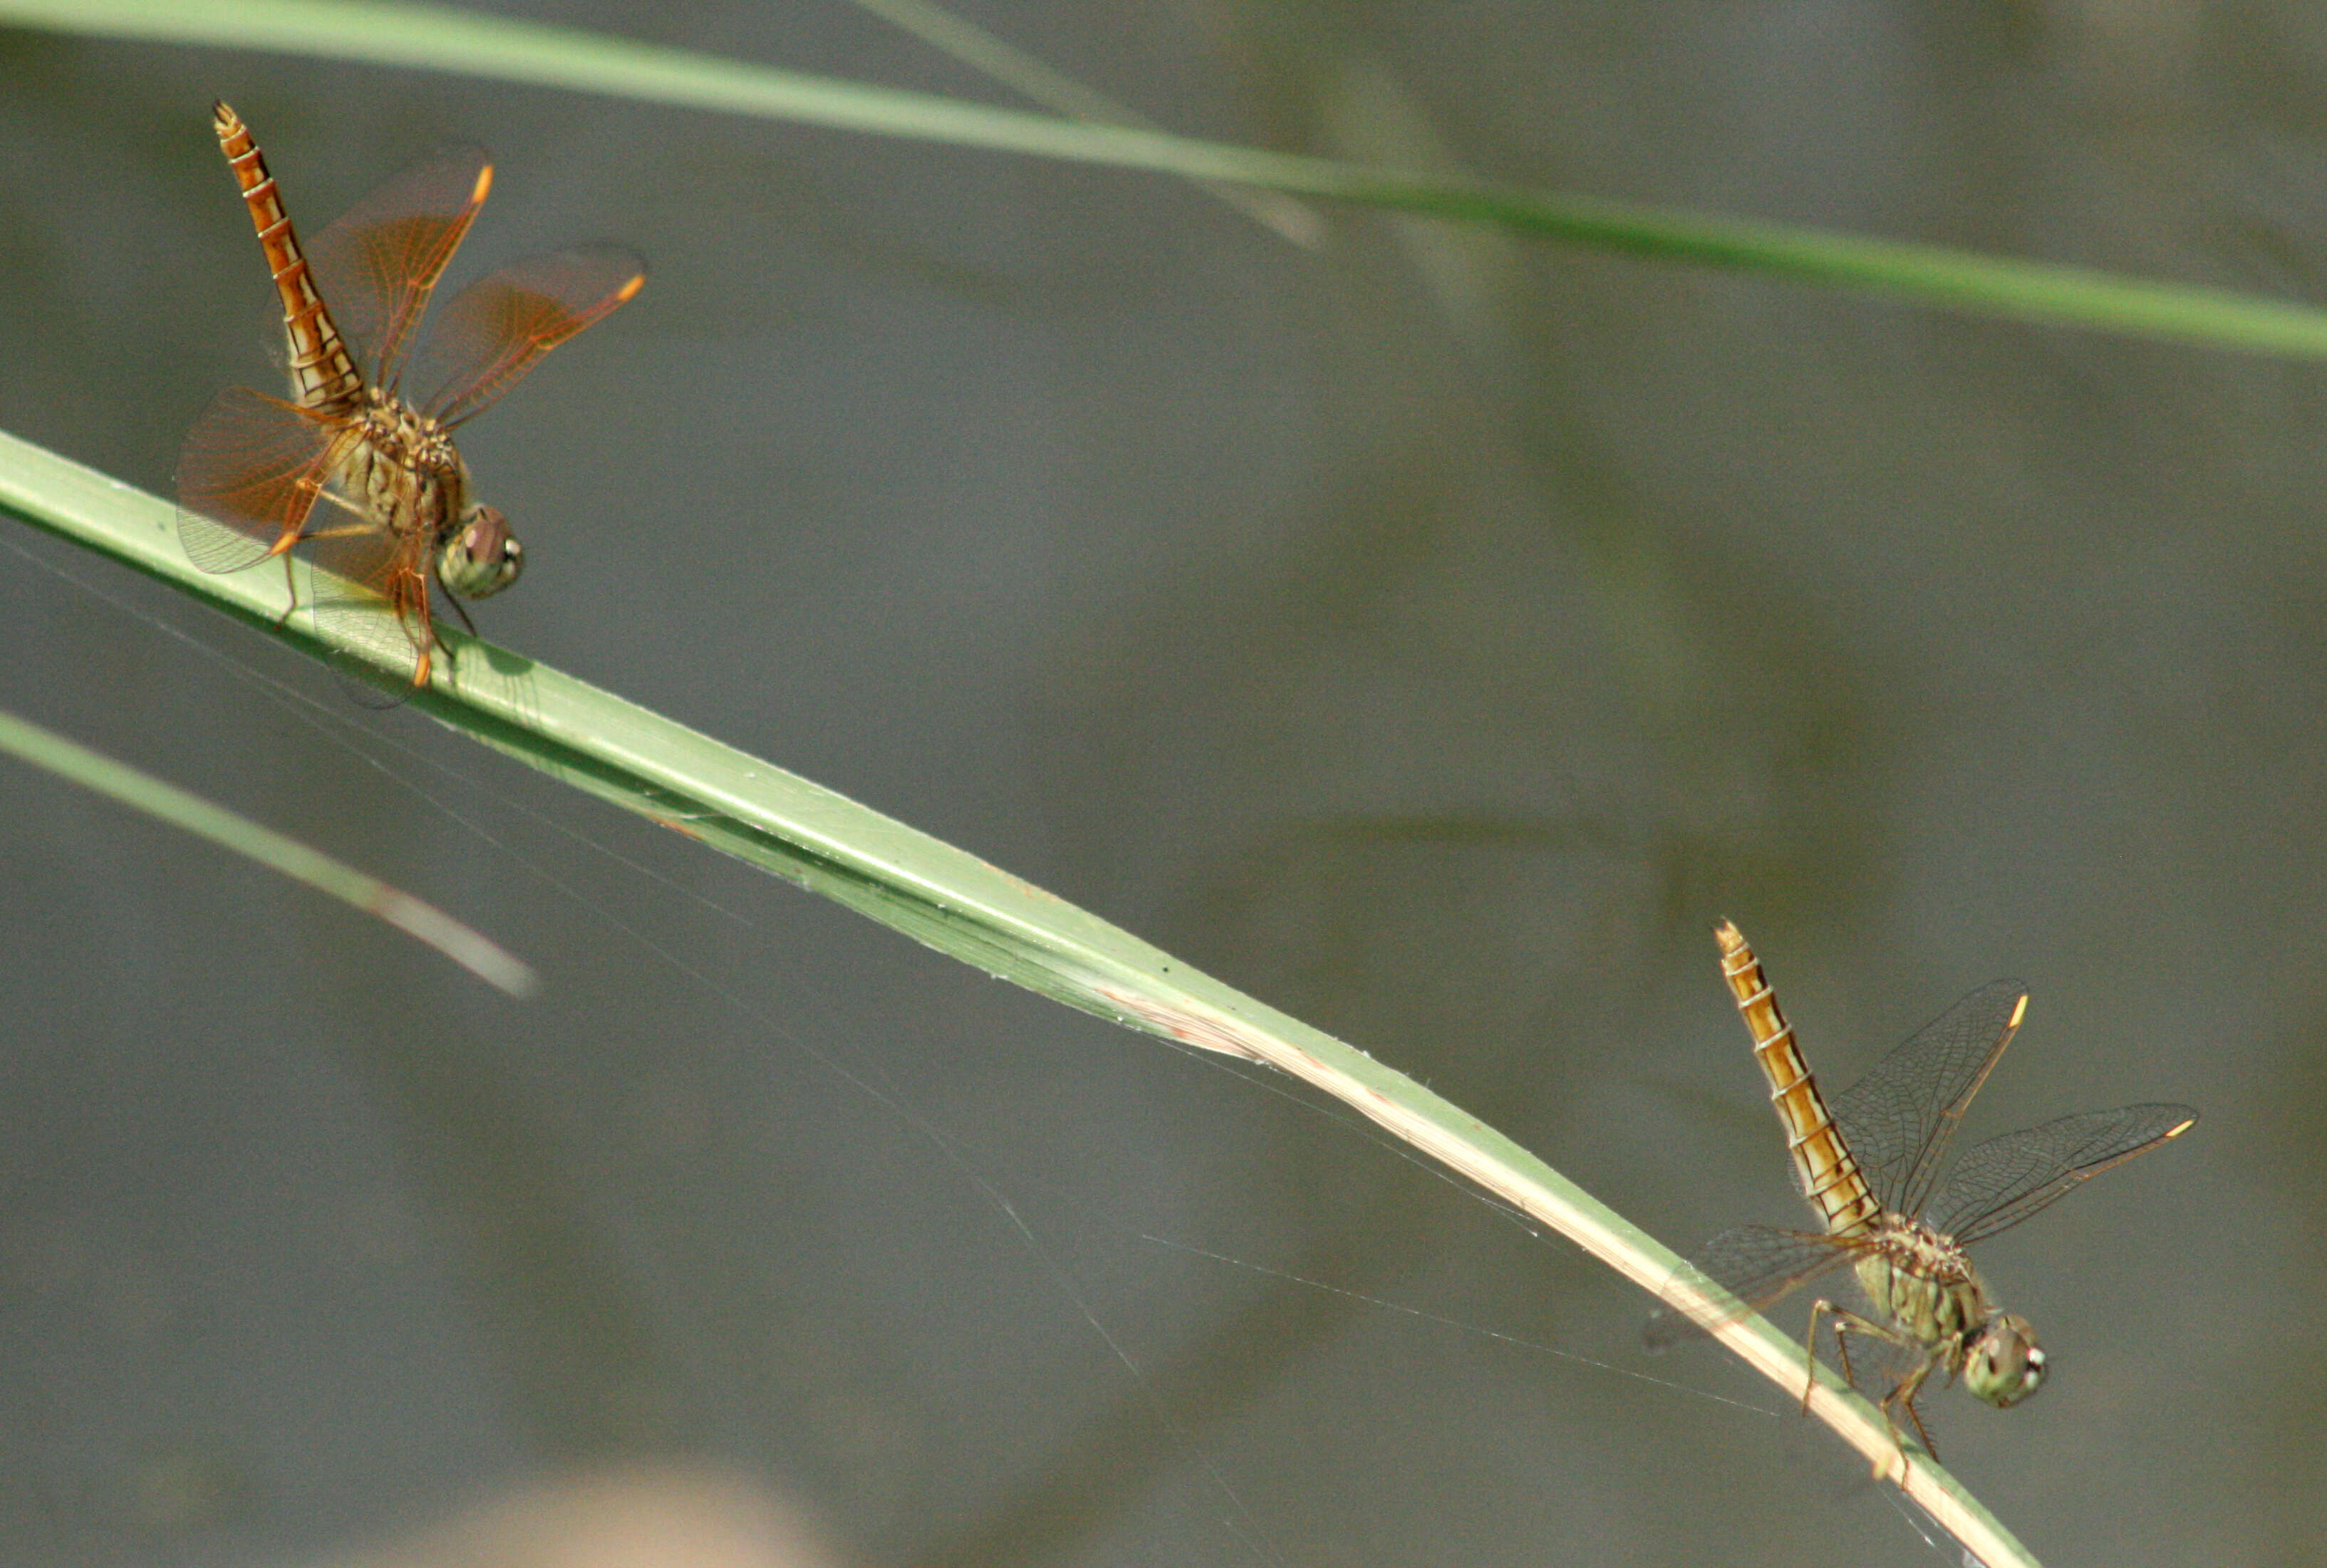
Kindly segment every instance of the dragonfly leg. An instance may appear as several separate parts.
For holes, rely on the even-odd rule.
[[[1927,1354],[1920,1365],[1899,1383],[1882,1402],[1887,1416],[1894,1406],[1905,1410],[1925,1451],[1936,1457],[1936,1451],[1914,1404],[1922,1385],[1939,1358]],[[1896,1422],[1893,1415],[1892,1419],[1895,1431]]]
[[[1894,1330],[1877,1323],[1823,1298],[1812,1302],[1809,1333],[1806,1338],[1806,1350],[1814,1353],[1815,1338],[1821,1316],[1832,1318],[1834,1336],[1844,1376],[1854,1389],[1857,1386],[1849,1352],[1848,1335],[1860,1334],[1905,1348],[1912,1348],[1912,1341]],[[1803,1404],[1807,1409],[1808,1395],[1807,1388]]]
[[[276,625],[286,625],[297,607],[298,601],[291,552],[296,546],[313,539],[350,537],[378,531],[362,509],[328,488],[314,487],[313,499],[337,507],[360,520],[357,523],[322,529],[304,525],[282,533],[269,553],[280,556],[285,566],[288,602]]]
[[[1835,1339],[1846,1378],[1855,1388],[1855,1376],[1851,1365],[1848,1344],[1849,1335],[1863,1335],[1904,1349],[1914,1350],[1921,1348],[1911,1337],[1822,1300],[1813,1304],[1813,1325],[1820,1311],[1831,1315]],[[1926,1452],[1935,1452],[1912,1402],[1933,1363],[1928,1354],[1920,1367],[1883,1398],[1878,1406],[1899,1449],[1902,1466],[1908,1464],[1904,1450],[1904,1436],[1892,1407],[1902,1404]],[[1873,1478],[1883,1479],[1889,1466],[1879,1457],[1872,1466]]]
[[[285,573],[286,589],[286,608],[276,623],[279,627],[287,626],[291,617],[299,605],[292,559],[288,552],[285,551],[281,555]]]
[[[1816,1340],[1822,1316],[1836,1313],[1836,1339],[1846,1381],[1853,1381],[1849,1367],[1847,1350],[1840,1329],[1839,1310],[1830,1300],[1820,1298],[1812,1302],[1805,1341],[1805,1386],[1800,1407],[1802,1414],[1808,1414],[1810,1399],[1815,1387]]]
[[[286,531],[274,547],[274,553],[283,553],[307,540],[321,537],[334,537],[378,532],[378,525],[366,509],[329,488],[318,488],[313,492],[314,500],[336,508],[357,521],[331,528],[316,528],[304,523],[294,530]]]
[[[458,598],[448,593],[444,595],[444,602],[450,605],[453,610],[470,636],[474,637],[479,635],[473,621]]]

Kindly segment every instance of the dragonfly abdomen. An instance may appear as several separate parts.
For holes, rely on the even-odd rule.
[[[1724,976],[1754,1042],[1754,1056],[1770,1086],[1771,1101],[1787,1135],[1797,1185],[1833,1236],[1855,1237],[1867,1231],[1882,1209],[1829,1113],[1758,960],[1734,923],[1724,921],[1715,928]]]
[[[213,105],[213,129],[237,179],[266,258],[282,305],[290,354],[289,372],[297,401],[304,407],[332,412],[350,412],[362,397],[363,380],[314,283],[276,183],[258,147],[235,111],[221,100]]]

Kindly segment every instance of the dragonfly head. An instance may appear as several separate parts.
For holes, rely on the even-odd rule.
[[[502,591],[517,580],[523,566],[522,547],[510,533],[505,515],[491,505],[476,504],[463,513],[459,526],[439,546],[435,564],[438,578],[448,592],[464,598],[483,598]]]
[[[2047,1366],[2045,1354],[2035,1341],[2032,1325],[2025,1318],[2009,1312],[1996,1314],[1975,1337],[1968,1348],[1962,1378],[1972,1395],[1999,1407],[2011,1407],[2037,1390],[2044,1381]]]

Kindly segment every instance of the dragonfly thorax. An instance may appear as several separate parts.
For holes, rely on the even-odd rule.
[[[390,392],[371,387],[338,480],[349,500],[390,537],[425,540],[437,579],[448,592],[465,598],[484,598],[512,584],[523,568],[522,552],[500,510],[471,499],[469,472],[446,430]]]
[[[364,513],[372,525],[397,539],[422,537],[433,545],[445,537],[467,509],[467,471],[447,433],[393,394],[370,387],[361,415],[349,426],[349,451],[335,478],[347,499]]]
[[[1880,1317],[1925,1349],[1951,1378],[1959,1375],[1974,1395],[2003,1408],[2016,1404],[2042,1385],[2046,1360],[2025,1318],[1993,1309],[1983,1281],[1955,1238],[1921,1222],[1886,1213],[1875,1226],[1855,1271]]]

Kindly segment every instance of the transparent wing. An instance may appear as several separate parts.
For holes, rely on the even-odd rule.
[[[216,397],[188,435],[178,466],[179,535],[190,561],[205,571],[223,574],[250,566],[294,540],[314,567],[300,597],[319,626],[367,649],[348,667],[385,665],[408,680],[434,642],[425,541],[417,535],[399,539],[344,503],[332,480],[359,431],[248,388],[229,388]]]
[[[2182,1104],[2142,1104],[2105,1112],[2069,1115],[1983,1143],[1967,1153],[1931,1206],[1930,1224],[1967,1246],[2027,1219],[2089,1178],[2180,1135],[2198,1120],[2198,1112]]]
[[[1717,1286],[1737,1300],[1711,1323],[1703,1323],[1670,1303],[1659,1305],[1651,1313],[1644,1332],[1644,1343],[1655,1350],[1705,1334],[1774,1303],[1803,1283],[1855,1259],[1864,1248],[1864,1244],[1818,1234],[1750,1225],[1722,1232],[1711,1239],[1674,1276],[1675,1281]]]
[[[2026,1002],[2025,987],[2018,981],[2000,980],[1977,989],[1883,1059],[1864,1078],[1831,1101],[1830,1109],[1846,1142],[1885,1209],[1911,1218],[1919,1215],[1966,1108],[2016,1031]]]
[[[332,466],[341,430],[291,404],[243,387],[231,387],[218,395],[188,434],[177,465],[178,528],[182,546],[192,564],[209,573],[229,573],[253,565],[302,532]]]
[[[342,333],[351,340],[369,384],[393,389],[405,350],[442,275],[490,191],[492,165],[481,147],[455,144],[437,149],[378,188],[326,229],[306,248],[317,285]]]
[[[335,654],[334,663],[350,681],[350,694],[368,705],[383,706],[401,700],[435,644],[426,543],[417,533],[399,537],[384,530],[354,526],[335,533],[325,522],[309,553],[314,565],[313,608],[318,627],[359,651]],[[376,697],[363,695],[365,666],[388,669],[395,678],[385,686],[372,687]]]
[[[635,253],[618,246],[599,244],[579,247],[519,261],[468,286],[445,307],[432,331],[421,384],[437,386],[425,412],[449,426],[481,413],[525,375],[544,355],[634,296],[645,282],[645,264]]]

